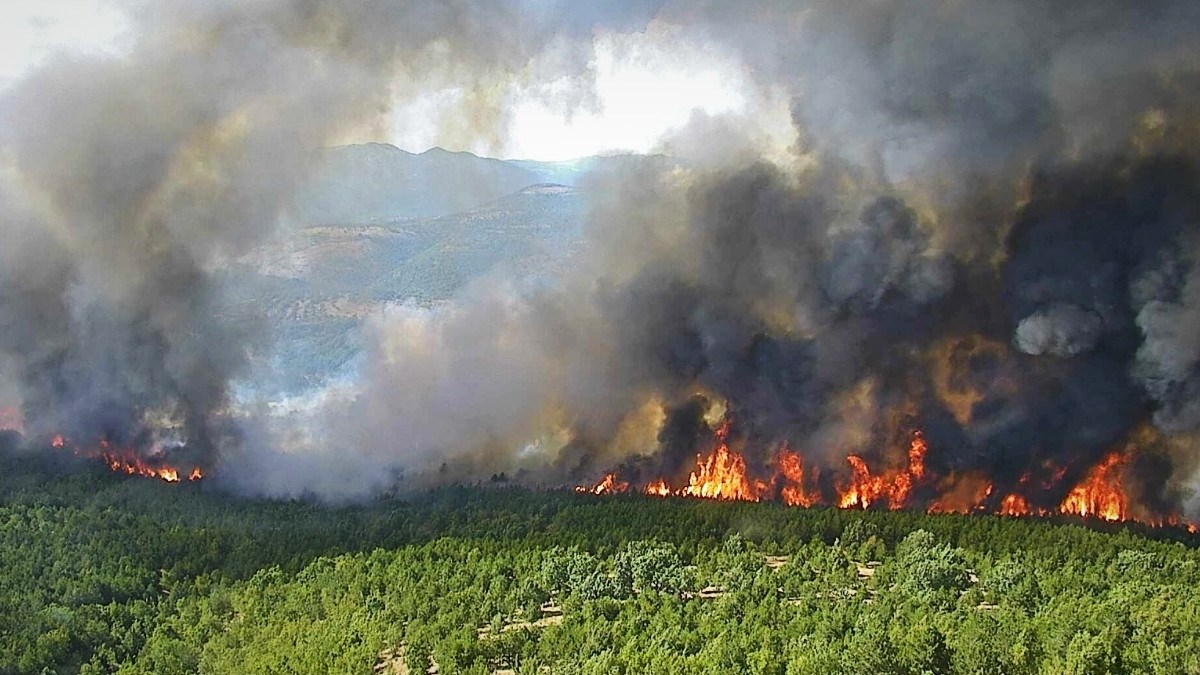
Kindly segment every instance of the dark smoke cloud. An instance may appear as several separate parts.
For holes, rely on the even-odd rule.
[[[102,104],[79,114],[82,99],[34,95],[55,82],[51,68],[10,99],[28,120],[8,131],[22,181],[39,188],[29,210],[30,248],[5,266],[12,345],[31,399],[88,408],[92,420],[108,398],[139,411],[181,400],[188,420],[208,420],[244,366],[238,329],[212,317],[211,271],[222,255],[256,239],[282,206],[294,177],[262,167],[290,166],[291,149],[318,144],[384,104],[384,92],[417,90],[428,81],[455,81],[468,90],[465,129],[501,134],[510,80],[526,93],[554,75],[569,73],[586,101],[592,29],[639,30],[648,19],[680,27],[670,35],[731,54],[764,100],[787,99],[797,141],[783,153],[759,129],[764,111],[750,107],[743,121],[700,117],[666,141],[664,148],[713,147],[693,166],[635,161],[590,183],[589,245],[566,273],[546,283],[489,277],[441,308],[391,307],[366,323],[369,348],[359,378],[314,395],[314,413],[260,419],[263,426],[225,462],[248,490],[347,498],[399,485],[482,479],[501,471],[536,484],[583,480],[620,463],[645,477],[683,473],[723,411],[737,422],[732,440],[760,467],[783,440],[830,471],[844,471],[849,451],[877,459],[915,427],[925,429],[937,471],[985,471],[1006,489],[1050,464],[1078,476],[1102,454],[1154,428],[1141,469],[1146,503],[1176,505],[1196,463],[1195,445],[1179,440],[1200,426],[1200,288],[1195,257],[1200,211],[1195,148],[1200,137],[1200,5],[1186,0],[1066,3],[1057,0],[707,3],[683,0],[579,10],[560,4],[372,4],[351,11],[322,3],[176,4],[147,13],[148,51],[83,78],[80,88]],[[86,391],[38,384],[82,374]]]
[[[1173,260],[1165,260],[1161,268],[1148,271],[1134,282],[1134,303],[1138,309],[1137,324],[1145,337],[1137,353],[1135,372],[1148,392],[1162,403],[1155,414],[1155,422],[1166,431],[1193,430],[1200,426],[1200,276],[1194,260],[1181,264]],[[1192,239],[1183,241],[1181,254],[1191,257],[1195,255],[1197,242]]]
[[[1007,487],[1048,461],[1078,472],[1151,420],[1165,434],[1195,429],[1198,349],[1193,261],[1198,191],[1193,145],[1200,10],[1189,2],[1077,3],[1031,2],[737,3],[667,3],[656,20],[685,26],[688,35],[735,53],[759,86],[787,90],[799,139],[789,162],[755,162],[754,138],[726,120],[696,119],[713,146],[743,145],[687,170],[636,166],[591,185],[590,246],[572,271],[550,288],[483,282],[448,309],[394,309],[370,326],[374,347],[360,387],[327,409],[312,429],[314,455],[342,468],[337,481],[307,481],[329,494],[355,493],[384,467],[402,467],[413,481],[469,479],[519,467],[550,483],[578,479],[623,463],[630,476],[676,475],[705,447],[713,409],[724,405],[737,423],[737,441],[760,466],[784,438],[818,463],[838,468],[848,452],[876,453],[912,426],[925,427],[943,470],[985,470]],[[948,344],[984,344],[947,367],[966,398],[933,383]],[[1153,484],[1187,479],[1195,458],[1174,449]],[[695,131],[676,134],[680,147],[697,144]]]

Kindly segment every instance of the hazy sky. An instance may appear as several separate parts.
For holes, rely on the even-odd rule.
[[[555,106],[532,97],[516,105],[503,155],[548,160],[567,159],[609,151],[649,152],[664,134],[683,125],[695,111],[714,114],[743,112],[751,95],[743,79],[741,66],[728,56],[716,54],[701,45],[691,44],[675,35],[670,27],[652,23],[648,31],[630,34],[598,33],[594,38],[595,101],[577,106]],[[460,91],[442,91],[397,108],[395,116],[395,142],[403,147],[421,149],[436,144],[438,112],[444,105],[448,110]]]
[[[664,134],[683,125],[695,110],[711,114],[743,112],[751,97],[739,63],[674,36],[669,27],[654,23],[645,32],[630,34],[598,33],[594,38],[595,99],[583,104],[555,104],[534,98],[516,103],[503,149],[482,146],[455,147],[439,136],[440,118],[464,92],[453,90],[433,91],[414,100],[398,103],[393,115],[392,138],[350,139],[388,141],[410,151],[422,151],[435,145],[512,158],[562,160],[610,151],[651,152]],[[103,0],[0,0],[0,88],[31,66],[60,52],[102,52],[118,56],[133,38],[119,10]]]
[[[118,53],[126,36],[123,17],[100,0],[2,0],[0,4],[0,86],[4,86],[31,66],[57,52],[68,50],[79,52],[109,51]]]

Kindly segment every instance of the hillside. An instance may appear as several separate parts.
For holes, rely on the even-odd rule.
[[[369,143],[329,147],[312,153],[312,176],[297,192],[292,216],[303,225],[385,225],[449,215],[473,209],[533,185],[550,183],[579,188],[590,176],[619,172],[634,165],[649,162],[672,166],[681,164],[680,160],[660,155],[649,156],[621,154],[587,157],[567,161],[505,160],[480,157],[468,152],[452,152],[437,147],[421,153],[411,153],[388,144]]]
[[[326,148],[312,154],[315,167],[312,179],[299,192],[292,215],[298,223],[283,236],[247,253],[224,273],[223,284],[232,316],[258,321],[264,315],[271,320],[271,366],[258,384],[259,391],[295,391],[322,381],[346,368],[361,350],[360,321],[387,303],[406,302],[428,305],[449,299],[468,282],[501,268],[513,278],[526,279],[551,273],[567,264],[580,242],[586,195],[592,177],[619,173],[645,161],[676,166],[680,161],[664,156],[607,155],[560,162],[491,159],[437,148],[414,154],[387,144],[373,143]]]
[[[411,301],[425,305],[448,299],[465,284],[502,266],[522,278],[546,273],[566,264],[579,242],[584,206],[584,195],[577,189],[559,185],[535,184],[470,209],[442,216],[378,225],[325,225],[302,228],[291,236],[248,254],[226,283],[236,310],[266,314],[276,328],[281,365],[291,389],[321,378],[348,362],[358,350],[358,322],[388,302]]]
[[[422,153],[410,153],[388,144],[370,143],[332,147],[315,152],[312,157],[314,168],[311,180],[299,190],[295,206],[295,219],[306,225],[384,223],[416,218],[427,218],[462,211],[490,201],[543,180],[539,174],[509,162],[435,148]]]
[[[642,166],[668,167],[687,166],[686,162],[677,158],[661,155],[622,154],[621,153],[586,157],[564,161],[505,160],[510,164],[526,170],[538,177],[539,182],[560,184],[577,187],[585,184],[591,177],[607,174],[617,174],[624,170]]]
[[[42,460],[0,460],[0,669],[0,673],[209,673],[422,672],[435,663],[442,673],[671,673],[1191,673],[1200,668],[1200,619],[1194,593],[1200,581],[1200,554],[1183,533],[1106,525],[1096,532],[1073,521],[846,510],[634,496],[611,498],[499,488],[454,488],[338,508],[308,503],[238,500],[202,483],[177,485],[107,474],[101,469],[63,474]]]

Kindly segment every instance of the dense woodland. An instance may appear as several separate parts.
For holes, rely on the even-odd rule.
[[[344,507],[234,499],[206,483],[174,485],[86,470],[62,474],[38,460],[9,458],[0,469],[0,673],[322,673],[423,672],[435,666],[442,673],[1003,673],[1200,673],[1200,561],[1195,538],[1183,532],[1091,523],[859,511],[629,496],[604,497],[497,487],[456,488]]]

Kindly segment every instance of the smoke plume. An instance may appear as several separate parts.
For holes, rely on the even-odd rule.
[[[481,479],[500,471],[552,484],[591,478],[619,464],[627,474],[677,476],[712,442],[707,415],[719,407],[735,421],[739,447],[760,464],[785,440],[819,465],[838,468],[850,451],[877,457],[912,427],[924,429],[943,472],[982,471],[1009,488],[1040,466],[1059,466],[1077,474],[1150,423],[1160,437],[1195,430],[1197,361],[1193,254],[1200,194],[1195,172],[1196,46],[1190,37],[1200,15],[1190,3],[1092,3],[1085,8],[1033,1],[1002,3],[741,3],[735,9],[683,2],[662,6],[655,16],[738,56],[760,87],[786,90],[799,139],[786,161],[753,160],[753,152],[729,152],[684,170],[648,164],[594,180],[587,248],[571,271],[550,285],[486,279],[444,309],[397,307],[370,323],[371,352],[360,383],[312,424],[308,445],[325,458],[303,488],[349,495],[379,483]],[[1196,462],[1192,444],[1146,441],[1147,465],[1171,467],[1146,499],[1176,501]],[[713,145],[752,143],[750,115],[741,125],[699,120]]]
[[[1196,466],[1200,406],[1199,158],[1200,6],[1187,0],[1069,3],[1046,0],[845,3],[836,1],[712,3],[618,3],[599,15],[563,4],[374,5],[357,12],[312,1],[170,6],[144,18],[145,43],[120,62],[43,68],[5,99],[5,142],[30,205],[5,217],[6,234],[22,244],[3,264],[4,351],[14,362],[26,408],[109,433],[163,408],[182,419],[190,438],[229,449],[222,462],[245,490],[342,498],[433,482],[485,480],[500,472],[531,484],[562,485],[620,466],[630,475],[675,477],[711,445],[716,420],[734,419],[732,442],[758,467],[785,441],[815,466],[842,472],[849,452],[887,463],[900,438],[923,429],[935,475],[986,474],[1002,494],[1050,468],[1062,469],[1066,487],[1113,449],[1135,443],[1140,503],[1176,509]],[[211,281],[222,257],[266,235],[295,183],[295,154],[371,117],[390,93],[415,91],[432,80],[454,80],[473,92],[463,113],[471,134],[503,134],[506,93],[563,75],[587,98],[589,30],[640,31],[649,20],[679,28],[671,34],[733,55],[764,100],[787,100],[796,143],[780,152],[759,129],[768,112],[754,108],[729,119],[704,119],[664,140],[664,148],[718,147],[687,166],[637,160],[590,181],[587,245],[566,272],[548,280],[485,278],[439,308],[396,305],[367,321],[368,350],[358,378],[323,391],[316,410],[300,417],[258,419],[250,438],[223,446],[214,427],[232,379],[245,372],[248,329],[219,319]]]
[[[536,58],[551,43],[567,43],[579,37],[571,27],[558,25],[553,14],[533,16],[514,5],[487,3],[358,3],[351,7],[317,0],[194,1],[124,3],[135,39],[126,53],[101,57],[62,56],[39,65],[0,95],[0,146],[4,160],[0,263],[0,377],[21,403],[27,434],[44,440],[57,433],[80,445],[102,441],[146,451],[183,447],[211,462],[216,451],[239,446],[240,432],[229,416],[230,382],[248,373],[248,359],[269,344],[269,326],[239,318],[223,300],[219,282],[227,261],[270,236],[282,221],[312,152],[350,130],[378,124],[395,98],[425,86],[457,85],[492,93],[489,99],[463,102],[461,132],[494,138],[503,126],[504,98],[532,68],[549,77],[577,73],[578,64]]]

